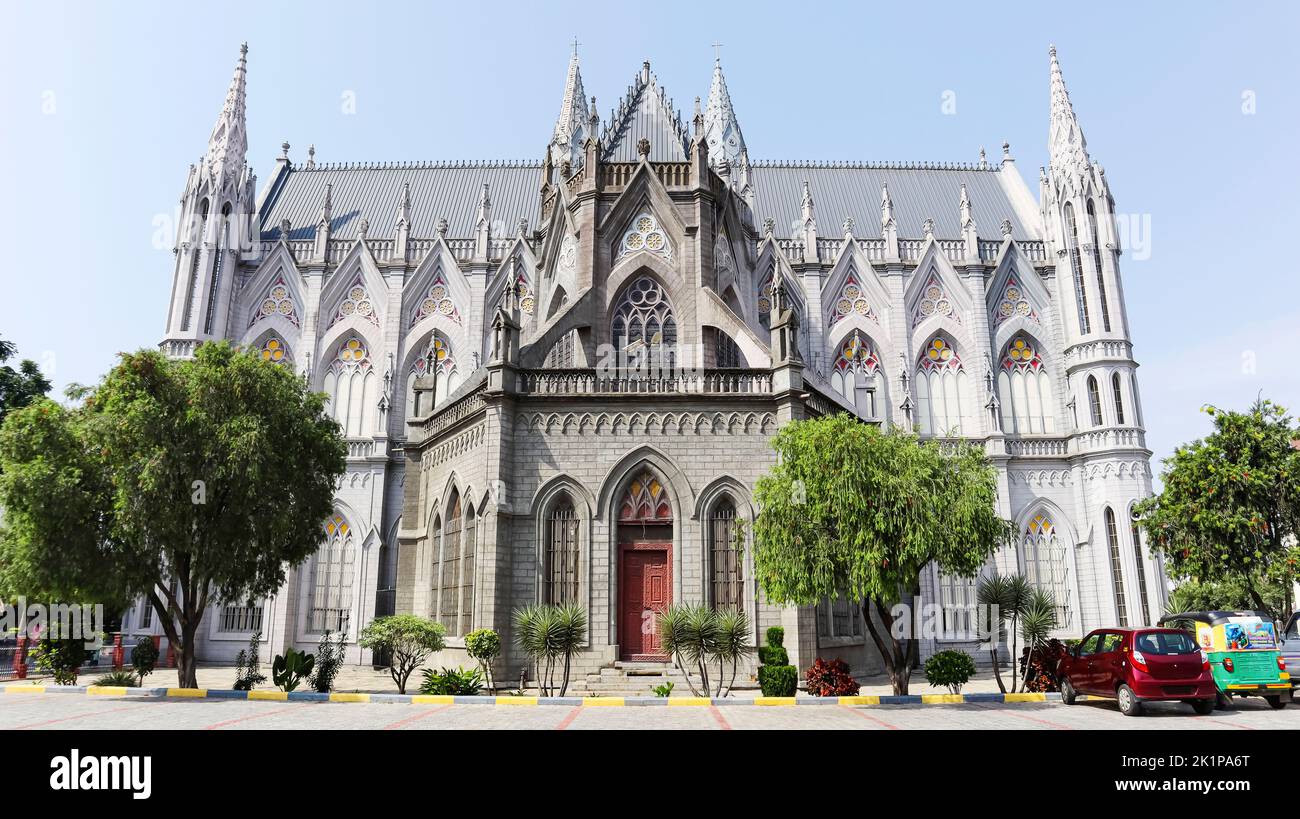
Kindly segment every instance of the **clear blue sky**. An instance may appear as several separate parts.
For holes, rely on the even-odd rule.
[[[1150,444],[1158,459],[1209,428],[1199,405],[1244,406],[1261,392],[1300,412],[1298,270],[1300,98],[1294,36],[1300,17],[1293,5],[1090,3],[1026,4],[745,4],[676,2],[371,4],[354,2],[7,3],[0,38],[0,239],[0,334],[52,373],[56,386],[98,380],[120,351],[155,345],[163,334],[171,282],[171,237],[157,247],[155,219],[175,209],[190,164],[202,156],[243,40],[249,41],[249,160],[264,182],[285,139],[300,162],[313,141],[320,161],[541,157],[558,108],[571,40],[579,38],[586,87],[606,114],[646,58],[687,116],[694,96],[707,94],[715,39],[719,41],[733,99],[754,158],[973,161],[981,144],[993,159],[1006,138],[1034,191],[1037,167],[1046,161],[1049,43],[1055,42],[1093,157],[1105,166],[1121,213],[1151,216],[1150,257],[1121,260]],[[940,111],[945,91],[956,93],[956,116]],[[344,92],[355,93],[356,114],[341,111]],[[1253,94],[1255,114],[1242,113],[1244,92]]]

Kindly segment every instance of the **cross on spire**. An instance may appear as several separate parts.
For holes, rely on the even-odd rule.
[[[724,45],[720,42],[715,42],[711,44],[715,51],[715,60],[720,62],[720,48]]]
[[[577,56],[580,43],[577,37],[575,36],[571,44],[573,49],[573,55]]]

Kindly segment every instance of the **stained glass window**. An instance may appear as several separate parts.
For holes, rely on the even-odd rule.
[[[326,540],[313,557],[311,573],[311,592],[308,610],[308,631],[313,632],[347,632],[350,622],[355,555],[353,534],[350,525],[342,514],[334,513],[325,523]]]
[[[830,318],[829,326],[833,326],[842,319],[850,315],[857,314],[877,321],[876,315],[854,271],[849,271],[844,284],[835,302],[835,307]]]
[[[937,336],[926,345],[919,362],[915,384],[916,392],[917,421],[923,433],[938,435],[960,434],[969,401],[967,394],[969,387],[961,359],[951,342],[942,336]]]
[[[454,492],[445,525],[441,533],[441,577],[438,621],[442,623],[449,635],[459,635],[463,633],[459,630],[458,617],[460,605],[459,594],[459,574],[462,562],[462,513],[461,500],[458,492]]]
[[[1058,628],[1067,629],[1070,623],[1070,598],[1066,549],[1050,516],[1043,511],[1031,517],[1024,533],[1022,543],[1025,575],[1034,586],[1049,592],[1053,595],[1058,615]]]
[[[621,503],[619,518],[620,522],[659,523],[670,523],[673,518],[672,508],[666,492],[658,478],[646,469],[631,481]]]
[[[377,407],[379,385],[364,340],[352,335],[340,344],[324,378],[323,390],[327,395],[329,411],[349,437],[374,434],[374,420]]]
[[[271,336],[266,338],[261,347],[260,351],[260,355],[263,360],[278,364],[284,362],[292,361],[288,349],[283,340],[275,336]]]
[[[950,317],[960,321],[960,317],[937,274],[932,270],[922,293],[913,321],[914,327],[923,321],[933,316]]]
[[[677,329],[672,307],[658,282],[648,276],[642,276],[628,288],[614,314],[612,325],[612,334],[616,346],[621,350],[638,350],[648,346],[654,348],[675,346]]]
[[[1033,339],[1024,335],[1018,335],[1009,342],[1000,361],[997,383],[1004,431],[1015,434],[1053,433],[1055,424],[1055,403],[1053,387]]]
[[[855,330],[841,343],[836,354],[830,378],[832,388],[844,396],[849,403],[857,406],[862,417],[875,418],[876,400],[883,386],[883,377],[878,356],[873,345],[866,336]]]
[[[358,273],[337,309],[333,319],[331,325],[354,315],[360,316],[373,324],[378,325],[378,320],[373,303],[362,278]]]
[[[995,326],[1011,318],[1019,316],[1029,319],[1037,323],[1039,319],[1023,288],[1014,277],[1009,277],[994,313],[994,322]]]
[[[666,258],[672,258],[671,248],[667,239],[653,215],[647,212],[638,216],[624,235],[620,248],[620,257],[629,253],[645,250],[662,256]]]
[[[263,319],[275,316],[280,316],[291,322],[295,327],[300,325],[294,302],[290,293],[288,286],[283,277],[278,277],[268,290],[264,298],[253,314],[249,322],[249,327]]]
[[[456,381],[457,363],[450,341],[436,330],[422,351],[412,361],[407,373],[407,417],[415,417],[415,413],[426,414],[452,391]],[[439,377],[431,406],[416,408],[415,379],[436,371]],[[434,363],[434,369],[430,371],[429,366],[431,352]]]
[[[533,290],[523,273],[519,273],[516,279],[515,286],[515,296],[521,312],[527,315],[531,315],[535,312],[536,302]]]
[[[460,311],[457,306],[441,269],[435,271],[433,280],[424,298],[417,307],[411,321],[412,326],[427,317],[433,315],[441,315],[459,324],[462,320]]]

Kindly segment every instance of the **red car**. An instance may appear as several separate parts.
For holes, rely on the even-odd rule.
[[[1181,630],[1160,628],[1107,628],[1093,631],[1059,662],[1058,675],[1063,703],[1073,704],[1078,694],[1116,698],[1122,713],[1127,716],[1140,715],[1143,701],[1187,701],[1199,715],[1209,715],[1215,706],[1216,687],[1208,660],[1190,634]]]

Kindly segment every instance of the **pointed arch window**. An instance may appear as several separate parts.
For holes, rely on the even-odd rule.
[[[275,316],[279,316],[287,320],[295,327],[299,327],[299,319],[294,301],[284,277],[281,275],[273,282],[259,306],[254,311],[249,322],[249,327],[264,319]]]
[[[262,360],[277,364],[292,364],[292,357],[285,342],[277,336],[271,335],[266,338],[260,348],[259,353]]]
[[[1051,433],[1055,431],[1055,400],[1051,382],[1032,338],[1019,334],[1009,342],[1001,358],[997,380],[1001,406],[1003,431],[1016,434],[1032,434]]]
[[[618,350],[637,355],[648,349],[655,356],[661,352],[671,356],[675,349],[677,338],[677,325],[672,307],[664,290],[656,280],[648,276],[641,276],[628,287],[615,311],[611,326],[611,334]]]
[[[1091,228],[1092,250],[1092,256],[1097,280],[1099,300],[1104,331],[1111,332],[1111,326],[1102,261],[1098,219],[1093,200],[1088,200],[1086,208]]]
[[[471,503],[466,507],[462,535],[461,573],[460,580],[460,611],[459,634],[465,634],[473,629],[473,617],[476,551],[478,537],[476,513],[473,504]]]
[[[1090,332],[1089,312],[1087,303],[1086,288],[1081,263],[1076,216],[1072,203],[1067,202],[1064,206],[1063,211],[1065,223],[1065,237],[1069,259],[1071,265],[1073,278],[1078,317],[1079,333],[1085,335]]]
[[[832,387],[856,407],[863,418],[876,418],[878,396],[882,395],[883,379],[878,354],[868,338],[855,329],[838,348],[830,379]]]
[[[1139,624],[1145,625],[1151,615],[1143,554],[1141,542],[1140,526],[1137,520],[1131,518],[1131,533],[1135,562],[1141,608]]]
[[[1097,427],[1101,426],[1103,422],[1101,401],[1098,383],[1095,377],[1090,375],[1087,380],[1087,388],[1092,426]]]
[[[1113,591],[1115,598],[1117,610],[1118,623],[1122,628],[1128,625],[1127,605],[1124,590],[1121,556],[1115,515],[1111,507],[1106,507],[1104,511],[1104,519],[1113,584]]]
[[[619,257],[643,250],[659,255],[667,259],[672,259],[671,247],[656,218],[650,212],[643,212],[634,219],[628,230],[624,233],[620,246]]]
[[[459,374],[456,358],[450,341],[438,331],[434,330],[423,350],[411,363],[406,376],[407,415],[408,419],[418,414],[426,414],[435,406],[449,395],[456,385]],[[434,373],[439,375],[432,403],[428,406],[416,407],[415,383],[417,378]]]
[[[326,394],[328,410],[342,428],[347,437],[358,437],[374,434],[375,414],[377,407],[379,384],[364,340],[356,336],[352,336],[340,343],[324,377],[323,390]]]
[[[575,366],[575,355],[577,343],[577,330],[575,329],[567,332],[556,341],[548,352],[543,364],[543,368],[550,368],[567,369]]]
[[[460,593],[460,573],[462,562],[462,511],[461,498],[458,491],[453,490],[452,497],[447,509],[447,518],[441,532],[440,580],[439,585],[437,621],[441,622],[449,635],[460,635],[464,633],[459,626]]]
[[[351,526],[342,514],[334,513],[325,523],[325,541],[313,557],[310,575],[310,593],[308,609],[308,631],[313,633],[330,632],[348,632],[352,607],[352,596],[355,567],[355,543]]]
[[[715,366],[721,368],[740,368],[746,366],[744,357],[735,341],[728,335],[720,330],[716,330],[714,334],[715,343],[714,354]]]
[[[1116,423],[1119,425],[1125,425],[1125,417],[1122,393],[1121,378],[1118,372],[1112,374],[1112,380],[1111,378],[1114,405],[1116,416]]]
[[[711,583],[711,603],[715,609],[727,607],[742,609],[744,605],[743,556],[743,546],[738,541],[739,532],[735,502],[728,496],[723,496],[712,506],[709,516],[709,544]]]
[[[648,470],[643,470],[630,483],[620,505],[619,522],[654,524],[671,523],[673,519],[672,507],[665,488],[656,476]]]
[[[927,344],[919,362],[915,380],[918,422],[923,434],[940,435],[961,434],[967,406],[969,385],[960,357],[950,341],[942,336],[937,336]]]
[[[1026,577],[1035,587],[1050,592],[1054,598],[1058,617],[1058,626],[1063,629],[1068,628],[1071,621],[1071,608],[1066,547],[1051,518],[1047,513],[1041,512],[1030,519],[1022,538],[1022,555]]]
[[[546,517],[545,552],[543,571],[544,584],[542,602],[554,605],[579,601],[579,521],[572,500],[566,495],[558,499],[552,506]]]

